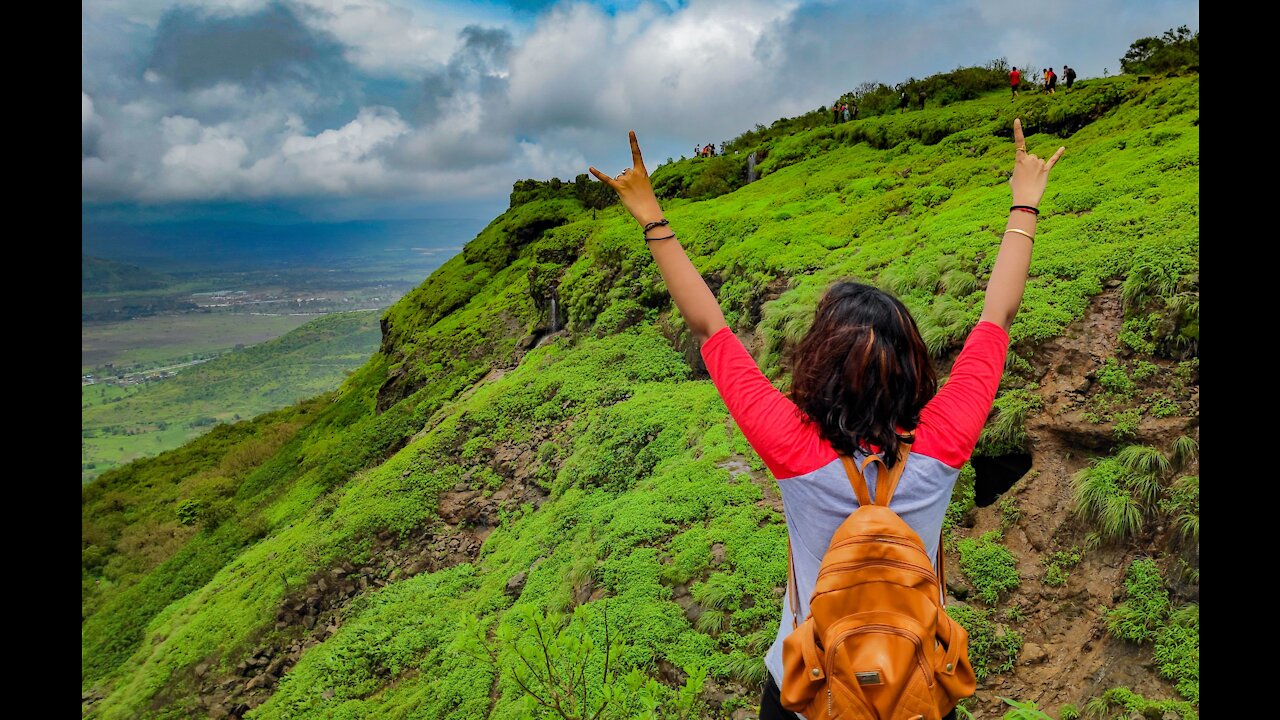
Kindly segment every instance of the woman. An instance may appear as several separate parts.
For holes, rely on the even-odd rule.
[[[1014,120],[1015,165],[1010,182],[1013,204],[988,286],[982,315],[953,366],[947,384],[938,392],[929,354],[908,311],[896,298],[869,285],[841,281],[830,287],[818,305],[813,325],[796,349],[790,399],[774,388],[727,325],[717,301],[685,253],[654,196],[634,132],[630,133],[633,167],[612,178],[591,167],[591,174],[617,191],[623,205],[644,229],[644,236],[671,295],[698,342],[711,378],[745,437],[778,480],[794,562],[798,619],[806,617],[820,562],[838,525],[858,506],[839,457],[881,452],[890,467],[898,463],[899,442],[910,443],[909,460],[890,506],[923,540],[931,560],[936,560],[942,522],[960,467],[969,459],[992,405],[1003,369],[1011,325],[1023,295],[1038,211],[1049,171],[1066,150],[1061,148],[1046,162],[1027,152],[1020,120]],[[783,639],[792,631],[791,587],[787,588],[776,640],[765,657],[768,674],[759,718],[796,718],[779,704]],[[875,492],[873,465],[865,478],[873,497]]]

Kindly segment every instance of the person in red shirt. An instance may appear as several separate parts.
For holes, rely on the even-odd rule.
[[[766,655],[767,680],[761,698],[760,720],[797,718],[781,706],[782,646],[798,618],[806,617],[821,561],[838,526],[859,506],[840,456],[858,461],[869,453],[880,453],[887,467],[907,462],[889,506],[920,536],[931,561],[937,560],[943,519],[960,469],[972,453],[992,405],[1004,367],[1011,325],[1022,299],[1031,257],[1038,208],[1050,171],[1066,150],[1061,147],[1046,161],[1028,153],[1020,120],[1014,119],[1015,165],[1010,181],[1013,201],[988,284],[982,312],[940,391],[930,356],[916,323],[900,300],[873,286],[848,280],[834,283],[818,303],[813,323],[795,350],[790,396],[777,391],[727,324],[717,300],[685,252],[656,200],[634,131],[630,133],[633,166],[611,178],[592,166],[589,172],[616,191],[623,205],[643,228],[644,238],[676,305],[698,343],[712,381],[742,433],[778,481],[794,564],[775,642]],[[866,479],[874,498],[874,466],[868,466]]]
[[[1018,91],[1020,83],[1021,75],[1017,68],[1013,67],[1010,74],[1011,90],[1012,90],[1011,103],[1013,99],[1019,96],[1019,92]]]

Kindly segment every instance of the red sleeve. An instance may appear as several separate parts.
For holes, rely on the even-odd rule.
[[[952,467],[959,468],[969,459],[992,407],[1003,371],[1009,340],[1008,332],[994,323],[984,321],[979,323],[969,335],[963,348],[952,367],[948,380],[922,411],[920,425],[923,430],[912,450],[937,459]]]
[[[776,478],[780,480],[808,473],[834,460],[837,456],[829,444],[821,438],[816,425],[803,420],[796,406],[770,383],[730,328],[725,327],[715,333],[702,346],[701,353],[712,380],[732,416],[753,448]]]

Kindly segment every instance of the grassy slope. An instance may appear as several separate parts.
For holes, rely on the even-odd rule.
[[[378,344],[379,331],[378,314],[371,312],[329,314],[311,321],[275,339],[234,352],[180,372],[177,376],[158,382],[123,388],[102,384],[82,386],[82,464],[96,467],[83,469],[82,478],[86,482],[112,467],[174,448],[208,430],[213,421],[226,422],[285,406],[337,386],[348,372],[360,366]]]
[[[457,256],[389,311],[383,349],[334,395],[212,433],[182,449],[108,473],[84,491],[85,556],[82,684],[107,695],[90,712],[95,717],[183,716],[194,711],[192,666],[209,658],[228,669],[271,633],[284,588],[345,557],[362,562],[377,531],[405,532],[433,519],[439,493],[460,482],[491,488],[513,472],[494,455],[501,446],[533,449],[534,475],[550,494],[544,504],[507,513],[474,562],[415,576],[362,596],[345,610],[339,633],[308,651],[252,717],[524,717],[518,691],[505,674],[491,703],[492,670],[461,654],[460,614],[507,626],[518,622],[512,606],[559,610],[572,606],[575,580],[601,586],[629,644],[626,666],[706,662],[717,680],[758,678],[758,658],[773,637],[785,573],[785,533],[779,516],[758,504],[760,490],[718,466],[733,454],[751,455],[708,382],[694,378],[679,351],[689,345],[632,224],[616,206],[593,215],[567,200],[521,204],[496,220]],[[725,280],[718,295],[734,328],[759,333],[761,364],[781,383],[781,351],[799,336],[821,288],[838,276],[876,279],[905,297],[939,355],[954,349],[975,320],[1008,202],[1009,128],[1015,112],[1025,120],[1033,153],[1069,145],[1046,196],[1026,300],[1012,333],[1023,354],[1079,317],[1103,283],[1146,261],[1184,272],[1198,268],[1198,79],[1135,83],[1124,77],[1092,82],[1076,93],[1024,98],[1012,106],[1001,92],[949,107],[818,129],[773,141],[759,182],[709,202],[669,201],[666,211],[702,271]],[[527,353],[518,367],[469,396],[451,400],[492,368],[513,363],[517,339],[545,321],[545,290],[555,278],[572,335]],[[688,581],[697,597],[726,597],[716,627],[695,628],[672,598],[671,586]],[[198,531],[176,525],[176,506],[193,496],[223,508]],[[539,223],[566,223],[521,246],[518,229]],[[508,577],[527,570],[524,590],[515,600],[504,593]],[[790,289],[761,308],[764,286],[775,279]],[[276,443],[228,465],[230,455],[266,439]],[[1084,126],[1064,141],[1037,128]],[[137,539],[141,528],[167,540],[162,549]],[[713,567],[712,543],[723,543],[723,560]],[[375,395],[383,384],[384,413],[374,414]]]

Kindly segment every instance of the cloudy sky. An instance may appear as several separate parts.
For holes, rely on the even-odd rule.
[[[1115,71],[1130,41],[1183,24],[1199,29],[1197,0],[1053,0],[861,0],[850,2],[743,0],[434,2],[403,0],[86,0],[82,4],[82,204],[85,214],[116,218],[226,216],[248,219],[280,215],[321,220],[384,217],[487,217],[504,208],[512,181],[522,177],[571,178],[592,164],[615,173],[629,161],[624,133],[634,127],[652,165],[705,143],[727,140],[748,128],[815,108],[866,80],[892,82],[1004,57],[1017,66],[1075,66],[1082,78]]]

